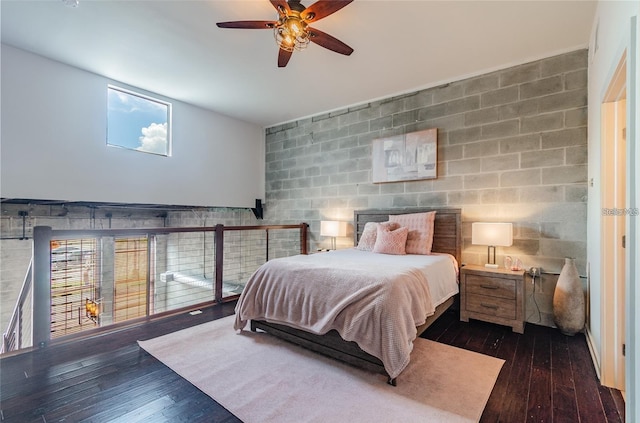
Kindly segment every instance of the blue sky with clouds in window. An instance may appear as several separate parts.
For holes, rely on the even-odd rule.
[[[168,128],[169,105],[164,103],[123,91],[109,86],[108,93],[107,144],[156,154],[169,155],[168,136],[167,132]]]

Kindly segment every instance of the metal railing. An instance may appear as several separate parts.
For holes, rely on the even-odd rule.
[[[9,322],[7,331],[3,335],[3,342],[0,350],[0,354],[25,347],[24,341],[27,335],[30,339],[31,331],[31,318],[25,319],[25,314],[30,317],[32,308],[31,297],[32,289],[32,274],[33,260],[30,260],[26,274],[17,300],[11,317]]]
[[[33,257],[9,327],[3,337],[3,352],[31,346],[44,347],[54,339],[69,338],[88,331],[105,330],[126,324],[131,324],[153,317],[180,312],[234,299],[238,297],[251,274],[261,265],[272,258],[307,253],[307,223],[295,225],[233,226],[218,225],[210,227],[186,228],[76,230],[57,230],[44,226],[36,226],[33,231]],[[30,343],[21,341],[25,336],[24,327],[30,328]],[[24,316],[28,304],[33,304],[29,308],[31,316]]]

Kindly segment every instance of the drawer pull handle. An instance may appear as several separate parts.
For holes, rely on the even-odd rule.
[[[485,308],[494,309],[492,310],[497,310],[498,308],[498,306],[490,304],[481,303],[480,305]]]
[[[481,286],[481,288],[488,289],[498,289],[498,286],[492,285],[487,285],[483,284],[479,286]]]

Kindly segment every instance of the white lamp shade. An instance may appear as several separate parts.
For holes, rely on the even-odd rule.
[[[476,222],[472,224],[472,244],[476,245],[499,246],[511,246],[513,241],[513,232],[512,223],[486,223]]]
[[[346,236],[347,230],[347,226],[346,222],[336,221],[321,221],[320,236],[338,237],[342,237]]]

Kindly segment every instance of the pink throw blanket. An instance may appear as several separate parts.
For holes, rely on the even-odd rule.
[[[362,350],[380,359],[391,379],[397,377],[408,364],[414,340],[417,334],[416,327],[422,324],[435,310],[426,278],[420,269],[412,265],[402,264],[402,256],[388,256],[369,253],[340,255],[338,251],[320,254],[295,256],[271,260],[259,268],[249,280],[236,306],[235,330],[242,330],[249,319],[257,319],[286,325],[317,334],[324,334],[333,329],[337,330],[343,339],[356,342]]]

